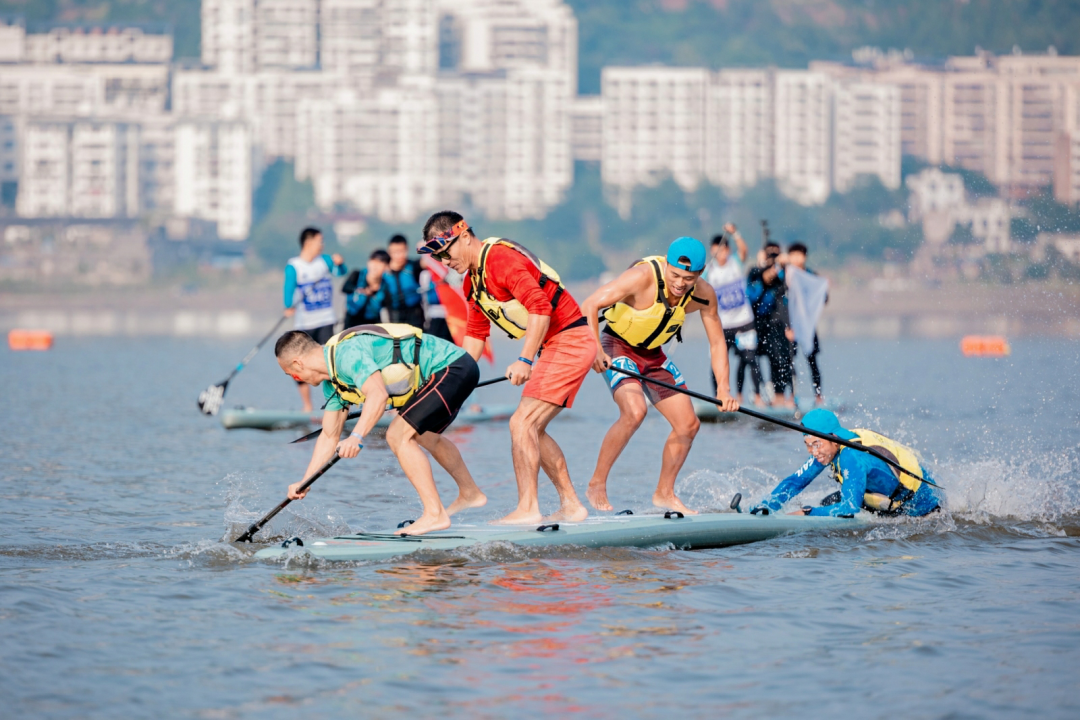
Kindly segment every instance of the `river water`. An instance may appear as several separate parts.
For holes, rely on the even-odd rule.
[[[850,716],[868,718],[1077,717],[1080,711],[1080,343],[1018,339],[1009,359],[963,359],[955,341],[831,341],[822,355],[826,389],[844,401],[848,426],[870,426],[919,448],[948,492],[948,512],[927,519],[879,521],[866,530],[804,535],[713,551],[492,547],[366,564],[321,564],[300,553],[283,562],[253,561],[250,549],[221,542],[226,533],[268,511],[304,470],[310,449],[286,444],[295,432],[226,431],[194,407],[199,390],[222,377],[252,340],[63,339],[47,354],[1,352],[0,453],[4,538],[0,551],[0,693],[6,717],[135,718],[315,718],[416,716],[501,717],[540,713],[602,718]],[[271,527],[278,536],[384,529],[417,514],[419,503],[386,447],[374,441],[357,460],[341,462]],[[806,458],[798,434],[739,422],[703,426],[676,490],[691,507],[721,510],[738,490],[748,505]],[[451,432],[491,502],[462,516],[468,523],[492,520],[512,508],[515,496],[506,426],[498,423]],[[575,408],[551,426],[582,492],[615,409],[600,378],[591,377]],[[647,512],[666,428],[653,412],[614,472],[610,489],[614,505]],[[232,383],[225,405],[298,408],[297,395],[266,351]],[[695,340],[674,354],[693,387],[708,388],[706,347]],[[480,402],[513,402],[515,389],[502,385],[477,391]],[[823,475],[804,496],[815,501],[833,489]],[[555,509],[554,492],[541,480],[543,509]],[[437,477],[448,501],[453,483],[442,473]]]

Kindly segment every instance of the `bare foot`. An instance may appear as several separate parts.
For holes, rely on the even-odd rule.
[[[613,507],[610,503],[606,491],[606,483],[596,483],[590,482],[586,492],[586,497],[591,506],[598,511],[612,511]]]
[[[652,497],[653,505],[662,509],[681,512],[687,515],[695,515],[699,512],[687,508],[674,494],[667,496],[663,496],[658,492]]]
[[[518,509],[505,516],[490,523],[497,525],[523,525],[538,524],[542,523],[543,518],[539,511],[525,511]]]
[[[442,510],[439,515],[433,516],[423,515],[413,523],[396,531],[395,534],[401,535],[406,534],[411,536],[424,534],[431,531],[447,529],[452,525],[449,516],[445,510]]]
[[[565,505],[554,513],[544,518],[544,522],[580,522],[585,520],[588,516],[588,511],[579,501],[571,505]]]
[[[450,506],[446,508],[447,515],[451,516],[460,511],[471,508],[483,507],[487,502],[487,497],[482,492],[477,495],[466,498],[460,495],[455,500]]]

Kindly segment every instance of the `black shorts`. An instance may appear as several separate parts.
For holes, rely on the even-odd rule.
[[[315,340],[319,345],[324,345],[334,334],[334,325],[330,324],[322,327],[307,329],[303,331]],[[304,385],[305,383],[301,381],[297,381],[297,385]]]
[[[431,431],[439,435],[450,426],[478,383],[480,372],[477,364],[470,355],[466,353],[443,369],[434,373],[428,380],[399,411],[399,416],[420,434]]]

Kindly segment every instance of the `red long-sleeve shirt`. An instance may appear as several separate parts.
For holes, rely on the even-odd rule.
[[[487,253],[485,282],[487,293],[500,302],[516,299],[524,306],[528,313],[552,317],[544,342],[573,323],[583,318],[580,308],[569,292],[563,291],[557,306],[553,310],[551,302],[559,287],[558,283],[548,282],[542,289],[539,284],[540,270],[530,260],[519,252],[504,245],[495,245]],[[490,334],[491,322],[481,309],[476,300],[470,300],[466,336],[486,340]],[[470,275],[464,277],[463,291],[466,297],[470,297],[472,285]]]

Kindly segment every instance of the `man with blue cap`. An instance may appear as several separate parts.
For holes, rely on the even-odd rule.
[[[723,411],[735,412],[739,405],[730,395],[727,349],[714,289],[701,277],[706,263],[706,249],[698,240],[683,236],[671,243],[666,256],[645,257],[615,279],[599,288],[581,305],[596,340],[596,358],[592,369],[604,375],[621,414],[604,438],[596,466],[587,491],[587,499],[596,510],[613,510],[607,496],[607,479],[613,465],[643,421],[650,401],[671,424],[672,430],[665,443],[659,481],[652,500],[657,507],[692,514],[673,492],[676,478],[687,457],[700,424],[688,395],[622,374],[616,367],[676,386],[686,386],[682,374],[664,353],[663,345],[674,339],[681,341],[681,330],[687,315],[699,311],[708,338],[712,368],[717,381],[717,404]],[[606,324],[601,332],[598,316],[602,310]]]
[[[862,429],[847,430],[833,412],[818,408],[807,413],[801,422],[805,428],[870,448],[904,468],[905,472],[900,472],[870,453],[811,435],[804,435],[804,441],[811,457],[800,469],[780,482],[773,492],[750,512],[754,514],[776,512],[804,489],[828,466],[841,490],[826,497],[820,507],[806,506],[790,514],[824,516],[851,516],[863,509],[885,515],[923,516],[940,509],[940,499],[932,485],[933,478],[912,449],[873,431]]]

